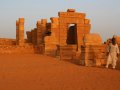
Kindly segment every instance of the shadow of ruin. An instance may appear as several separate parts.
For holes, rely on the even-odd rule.
[[[67,12],[59,12],[58,15],[60,17],[52,17],[50,18],[51,22],[47,22],[47,19],[42,19],[38,21],[37,20],[36,27],[30,31],[28,31],[26,32],[27,36],[27,39],[24,38],[24,22],[25,22],[24,18],[19,18],[16,22],[16,39],[9,39],[1,38],[0,41],[0,54],[36,54],[34,53],[40,54],[44,54],[50,56],[55,57],[61,60],[65,60],[73,63],[88,66],[98,66],[105,65],[106,63],[107,56],[106,55],[106,48],[108,44],[109,40],[109,39],[104,43],[103,43],[100,35],[95,33],[90,33],[91,26],[90,21],[89,19],[86,19],[86,14],[77,12],[73,9],[68,9]],[[116,40],[120,48],[120,37],[116,36]]]

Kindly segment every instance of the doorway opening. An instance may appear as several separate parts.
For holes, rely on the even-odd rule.
[[[67,42],[66,40],[67,44],[77,44],[77,25],[75,24],[68,24],[67,37]]]

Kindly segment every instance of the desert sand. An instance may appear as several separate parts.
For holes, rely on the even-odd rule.
[[[112,69],[107,69],[103,67],[87,67],[73,64],[73,63],[68,62],[43,55],[31,54],[20,55],[16,54],[11,54],[7,55],[0,55],[0,90],[120,90],[120,72],[119,68],[114,70]]]

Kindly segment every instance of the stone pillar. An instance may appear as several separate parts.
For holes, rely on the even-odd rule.
[[[19,46],[23,46],[24,44],[24,18],[19,18],[19,29],[18,27],[19,31],[18,29],[19,36],[18,34],[19,38],[18,43]]]
[[[19,37],[19,22],[20,21],[16,20],[16,45],[18,45]]]
[[[40,27],[43,35],[43,39],[44,39],[45,33],[47,30],[47,19],[41,19],[41,26]]]
[[[47,19],[41,19],[41,23],[45,25],[46,25],[47,21]]]
[[[41,21],[37,21],[37,25],[36,23],[37,29],[37,45],[39,45],[43,43],[43,39],[42,36],[43,38],[41,27]]]
[[[59,28],[59,34],[60,32],[59,37],[60,46],[61,46],[67,45],[67,41],[66,43],[67,37],[67,29],[66,31],[67,27],[67,24],[62,23],[64,24],[60,23]]]
[[[58,41],[59,35],[58,28],[59,30],[58,25],[58,18],[53,17],[51,18],[50,18],[52,23],[51,24],[50,28],[51,30],[51,35],[50,36],[46,36],[45,39],[45,54],[52,56],[56,56],[57,54],[57,45],[59,44]]]
[[[86,34],[90,33],[91,26],[90,21],[89,19],[84,19],[84,31],[85,29],[84,33]]]
[[[37,45],[37,28],[35,28],[31,31],[32,37],[32,44]]]
[[[51,24],[51,32],[54,33],[54,34],[55,37],[58,43],[59,39],[59,19],[55,17],[54,17],[50,18],[50,19],[52,23]]]
[[[47,25],[47,19],[41,19],[41,29],[44,37],[47,27],[46,29]]]
[[[27,43],[32,43],[32,32],[30,31],[28,31],[26,32],[27,36]]]
[[[99,34],[86,34],[85,36],[86,42],[85,40],[85,44],[82,48],[81,46],[81,59],[80,60],[81,64],[85,64],[87,66],[99,66],[103,64],[105,60],[106,56],[105,55],[105,47],[102,43],[102,40]]]
[[[85,31],[84,24],[77,24],[77,42],[78,46],[83,45],[83,38],[85,34]]]

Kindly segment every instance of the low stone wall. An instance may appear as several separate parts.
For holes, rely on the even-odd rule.
[[[20,54],[29,53],[34,53],[34,50],[33,46],[26,46],[22,47],[13,45],[10,46],[6,45],[1,45],[0,48],[0,54],[16,54],[20,53],[18,54],[22,53]]]
[[[0,38],[0,39],[0,45],[16,45],[16,40],[14,39]]]
[[[44,47],[43,46],[39,46],[27,45],[23,46],[9,45],[0,45],[0,54],[33,54],[37,53],[38,54],[39,53],[40,54],[44,53]]]
[[[73,60],[73,58],[75,54],[77,49],[77,45],[67,45],[65,46],[60,46],[60,59],[63,60]]]
[[[76,45],[72,45],[60,46],[60,52],[59,56],[60,54],[60,59],[62,60],[66,60],[73,63],[87,66],[98,66],[105,65],[107,61],[107,56],[106,51],[107,49],[105,44],[100,44],[102,45],[93,45],[81,46],[77,47]]]
[[[81,59],[81,64],[84,64],[86,66],[100,66],[106,64],[107,59],[106,50],[106,45],[87,45],[89,46],[81,47],[81,56],[80,61]]]
[[[0,54],[32,54],[36,53],[43,54],[44,52],[44,45],[34,46],[33,44],[29,43],[26,42],[26,40],[25,40],[25,44],[22,46],[16,45],[16,40],[14,39],[0,38]]]

